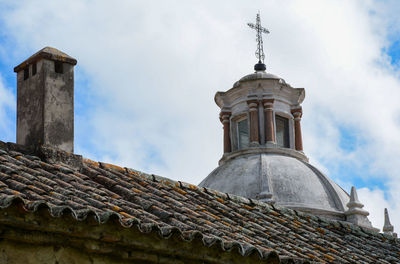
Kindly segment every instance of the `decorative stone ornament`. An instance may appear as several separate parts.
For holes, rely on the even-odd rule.
[[[361,209],[365,206],[359,201],[356,189],[354,186],[351,189],[350,200],[347,204],[348,209],[345,213],[346,217],[346,221],[350,222],[357,225],[372,229],[373,228],[371,223],[368,219],[367,217],[370,213],[363,209]]]
[[[394,230],[394,229],[393,225],[391,225],[389,217],[387,208],[385,208],[384,211],[384,225],[382,230],[384,234],[390,235],[396,237],[397,237],[397,234],[393,232]]]

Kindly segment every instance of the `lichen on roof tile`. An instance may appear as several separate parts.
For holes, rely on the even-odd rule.
[[[384,259],[386,263],[400,261],[400,240],[389,236],[384,236],[347,223],[327,220],[300,212],[274,206],[245,198],[208,189],[154,175],[143,173],[135,170],[89,160],[83,158],[81,167],[77,169],[64,164],[52,164],[31,153],[9,151],[5,142],[0,142],[0,208],[7,208],[12,205],[14,199],[19,199],[25,206],[26,210],[35,211],[43,204],[47,206],[53,216],[59,216],[68,211],[77,219],[81,220],[91,215],[101,224],[107,222],[110,217],[116,217],[124,227],[137,228],[142,232],[156,231],[163,237],[168,238],[172,232],[180,232],[184,239],[192,240],[194,236],[200,236],[205,245],[221,243],[224,249],[234,248],[244,255],[254,252],[263,256],[272,249],[283,259],[296,256],[309,261],[354,263],[358,261],[368,262],[374,259]]]

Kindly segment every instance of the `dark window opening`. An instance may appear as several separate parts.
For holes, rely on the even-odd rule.
[[[54,63],[55,67],[55,72],[58,73],[62,74],[63,72],[63,63],[59,61],[55,61]]]
[[[289,124],[288,119],[280,116],[275,116],[276,122],[276,135],[277,145],[281,147],[288,148],[290,147],[289,142]]]
[[[241,149],[248,148],[249,146],[249,136],[248,121],[249,120],[245,119],[243,120],[242,120],[237,123],[238,131],[238,148]]]
[[[29,77],[29,66],[27,66],[24,70],[24,80],[27,80]]]
[[[33,64],[32,65],[32,76],[36,75],[37,69],[37,64],[35,63]]]

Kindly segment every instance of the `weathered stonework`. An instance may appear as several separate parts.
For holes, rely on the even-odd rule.
[[[17,74],[17,143],[29,146],[38,146],[44,144],[53,146],[69,152],[73,152],[74,132],[74,67],[76,60],[61,52],[52,48],[46,47],[13,69]]]

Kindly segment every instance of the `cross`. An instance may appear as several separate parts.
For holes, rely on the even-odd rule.
[[[260,14],[259,11],[256,17],[256,24],[250,23],[247,24],[250,28],[255,29],[257,33],[257,37],[256,39],[257,43],[258,43],[256,52],[255,54],[259,61],[258,63],[260,64],[264,64],[264,60],[265,56],[263,49],[263,46],[262,33],[270,33],[267,29],[261,26],[261,23]]]

